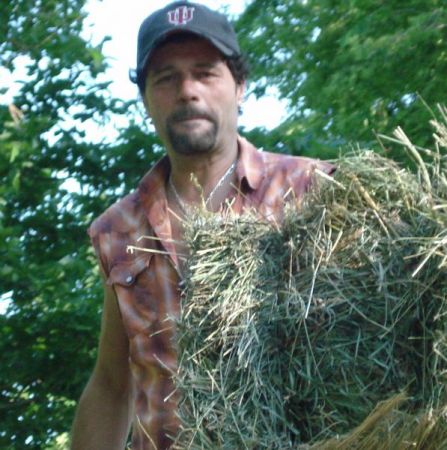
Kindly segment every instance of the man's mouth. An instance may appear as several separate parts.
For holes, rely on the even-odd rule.
[[[172,123],[178,123],[193,122],[206,120],[212,122],[212,118],[207,114],[201,111],[194,110],[188,109],[184,109],[174,112],[171,117],[169,121]]]
[[[192,117],[187,117],[180,119],[176,120],[176,122],[185,122],[192,121],[205,120],[209,120],[209,119],[203,116],[190,116]]]

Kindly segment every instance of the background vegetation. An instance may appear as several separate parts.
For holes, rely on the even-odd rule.
[[[261,95],[269,84],[278,86],[280,97],[289,101],[289,118],[267,138],[269,148],[312,156],[333,157],[337,155],[341,146],[348,143],[371,145],[375,142],[375,132],[389,134],[398,125],[402,125],[419,145],[432,143],[428,121],[431,113],[422,105],[421,98],[431,107],[436,103],[445,103],[447,96],[443,74],[447,72],[447,10],[442,0],[391,0],[384,2],[365,0],[336,1],[332,0],[253,0],[237,23],[243,46],[249,55],[253,71],[254,91]],[[391,156],[402,159],[404,155],[390,148]],[[264,134],[259,140],[264,143]]]
[[[92,219],[122,194],[133,189],[145,170],[159,157],[159,143],[156,137],[140,127],[129,113],[130,103],[110,97],[104,75],[107,65],[100,45],[94,46],[81,37],[85,0],[6,0],[0,3],[0,65],[14,72],[25,64],[27,73],[12,104],[0,104],[0,297],[10,302],[6,313],[0,316],[0,449],[55,449],[61,447],[73,416],[74,406],[94,362],[102,297],[95,262],[85,231]],[[277,86],[280,97],[289,100],[289,117],[274,131],[255,129],[246,133],[257,145],[277,151],[327,158],[335,156],[350,143],[374,146],[374,131],[389,134],[396,125],[401,125],[415,142],[422,145],[432,139],[426,125],[429,112],[418,99],[419,94],[429,105],[447,102],[447,91],[444,84],[447,71],[447,13],[440,0],[418,0],[377,2],[369,0],[342,2],[327,0],[252,0],[236,24],[253,69],[251,89],[260,96],[270,84]],[[128,116],[129,126],[118,130],[115,139],[94,140],[86,132],[86,124],[92,123],[105,128],[117,115]],[[396,149],[387,148],[388,155],[402,160],[406,157]]]

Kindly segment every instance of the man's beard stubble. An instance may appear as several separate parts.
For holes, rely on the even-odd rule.
[[[209,153],[215,147],[217,135],[217,121],[214,115],[208,112],[205,112],[193,107],[187,106],[176,111],[167,118],[167,132],[170,143],[174,151],[181,154]],[[211,125],[206,131],[199,133],[193,132],[176,132],[173,125],[177,122],[198,117],[208,120]]]

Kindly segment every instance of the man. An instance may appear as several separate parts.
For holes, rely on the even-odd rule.
[[[280,220],[286,199],[299,199],[309,186],[314,167],[330,173],[331,165],[312,160],[258,151],[237,133],[238,111],[244,95],[246,70],[234,31],[224,16],[201,5],[180,0],[150,15],[142,24],[139,32],[136,80],[148,113],[168,153],[142,179],[137,190],[111,207],[93,223],[89,231],[105,281],[105,297],[98,357],[93,373],[80,401],[73,429],[73,450],[123,449],[132,422],[132,450],[165,449],[170,447],[179,427],[176,411],[178,399],[172,379],[176,366],[174,318],[179,315],[181,277],[188,251],[182,242],[182,220],[191,206],[199,204],[213,212],[223,213],[227,208],[240,215],[246,209],[255,209],[261,219]],[[126,249],[136,244],[143,235],[146,251],[129,253]]]

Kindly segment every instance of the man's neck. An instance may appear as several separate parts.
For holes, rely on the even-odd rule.
[[[234,145],[224,151],[216,151],[208,154],[192,155],[183,155],[173,154],[169,156],[171,165],[171,182],[174,186],[173,188],[185,203],[192,204],[197,204],[208,198],[218,184],[223,181],[222,186],[222,192],[226,191],[234,179],[233,174],[228,172],[237,158],[238,149],[236,139]],[[215,192],[217,198],[221,197],[218,192]],[[217,202],[213,202],[215,207]]]

